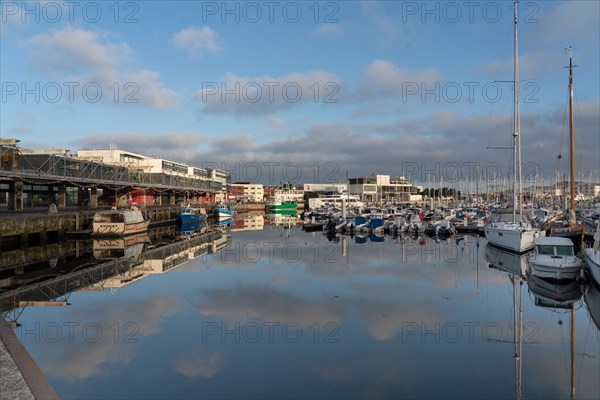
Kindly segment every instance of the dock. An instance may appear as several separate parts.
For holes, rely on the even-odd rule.
[[[47,380],[45,376],[29,354],[4,318],[0,314],[0,394],[2,398],[13,399],[59,399],[59,397]]]

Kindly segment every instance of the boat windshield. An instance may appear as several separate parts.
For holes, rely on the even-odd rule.
[[[554,246],[550,245],[537,245],[537,253],[541,255],[554,255]]]
[[[556,246],[556,255],[567,256],[572,256],[573,254],[573,247],[571,246]]]
[[[561,246],[563,245],[537,245],[537,253],[541,255],[549,255],[554,256],[552,255],[565,256],[573,256],[573,247],[567,245]]]

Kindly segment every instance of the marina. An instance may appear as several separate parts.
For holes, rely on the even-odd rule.
[[[463,381],[472,373],[480,376],[473,389],[474,396],[492,390],[501,397],[511,397],[516,384],[524,397],[566,397],[572,388],[566,370],[545,367],[550,359],[560,360],[571,309],[577,315],[575,364],[580,378],[573,383],[579,398],[594,398],[600,391],[597,380],[599,341],[586,339],[600,334],[595,318],[599,306],[592,301],[599,286],[588,273],[577,279],[556,281],[539,279],[527,271],[527,256],[495,250],[481,236],[463,235],[440,241],[423,235],[347,235],[303,232],[299,216],[286,216],[284,223],[265,222],[260,230],[238,230],[209,226],[190,238],[177,235],[177,225],[157,229],[137,239],[92,239],[90,244],[76,240],[78,253],[65,248],[56,262],[40,260],[24,269],[23,274],[2,280],[0,295],[3,316],[60,397],[172,396],[190,398],[245,395],[251,380],[261,384],[253,396],[268,397],[278,391],[263,391],[277,369],[290,368],[289,359],[301,366],[286,385],[306,397],[317,396],[325,385],[342,398],[366,387],[384,397],[397,398],[399,392],[432,398],[442,395],[436,388],[422,383],[416,371],[409,373],[403,366],[408,362],[416,369],[427,368],[445,376],[444,380]],[[522,377],[515,381],[513,323],[508,314],[521,313],[522,359],[518,368]],[[248,374],[251,359],[260,355],[271,367]],[[511,305],[513,279],[520,280],[520,307]],[[375,375],[391,368],[396,378],[372,384]],[[135,383],[140,370],[154,375],[152,382]],[[445,386],[445,397],[464,393],[458,385]],[[461,371],[449,367],[456,356],[463,360]],[[276,222],[267,213],[250,217]],[[94,355],[99,345],[105,350],[101,359]],[[326,371],[338,371],[334,381]],[[225,384],[233,379],[241,383],[235,386]],[[308,379],[315,383],[309,387],[303,384]],[[95,313],[86,312],[91,303]],[[481,374],[482,365],[490,372]]]
[[[297,2],[87,2],[83,7],[65,2],[1,2],[0,203],[0,399],[600,399],[600,21],[599,1],[411,2],[373,0]]]
[[[304,204],[299,200],[283,200],[282,195],[302,192],[284,185],[270,201],[235,201],[223,189],[205,197],[174,195],[175,205],[139,204],[140,198],[131,195],[133,187],[123,186],[124,199],[112,196],[113,204],[75,206],[3,210],[0,240],[0,300],[5,337],[17,338],[29,363],[35,364],[39,373],[25,382],[42,382],[41,390],[63,397],[116,397],[153,396],[207,398],[224,395],[245,398],[247,391],[227,390],[221,379],[244,382],[242,358],[232,370],[228,360],[246,353],[269,359],[275,369],[284,369],[279,353],[297,359],[302,364],[327,365],[327,359],[364,345],[373,353],[352,353],[376,370],[384,353],[412,360],[431,358],[443,369],[446,362],[436,355],[436,345],[443,354],[492,352],[499,361],[497,343],[518,343],[533,347],[557,339],[546,319],[562,317],[562,312],[579,313],[581,329],[599,336],[596,314],[597,269],[594,259],[598,241],[598,216],[595,207],[577,217],[579,237],[563,238],[547,223],[556,221],[545,208],[528,206],[516,214],[505,204],[487,203],[481,198],[467,206],[465,197],[435,202],[413,194],[409,180],[376,175],[337,186],[338,193],[319,193]],[[373,376],[353,366],[332,382],[323,368],[298,370],[290,387],[308,397],[319,397],[323,389],[312,392],[302,384],[309,378],[317,387],[330,386],[336,397],[349,395],[361,385],[372,386]],[[498,303],[489,296],[511,296],[497,293],[506,277],[530,295],[528,327],[540,338],[527,331],[514,335],[515,326],[505,325]],[[503,216],[525,218],[542,234],[528,247],[515,251],[512,244],[490,243],[487,227],[496,227]],[[591,376],[600,372],[593,362],[599,350],[596,342],[578,360],[590,371],[583,382],[548,388],[534,396],[562,397],[569,389],[594,396],[600,391]],[[395,398],[401,393],[435,397],[441,394],[398,375],[396,383],[383,381],[373,387],[381,397]],[[117,378],[105,368],[116,368],[128,378],[144,364],[168,378],[154,380],[158,386],[117,384],[116,391],[106,390]],[[349,194],[352,185],[371,185],[388,191],[386,203],[380,196]],[[169,371],[149,360],[157,350],[182,357],[168,361]],[[521,393],[531,393],[536,388],[518,378],[514,384]],[[515,374],[534,373],[535,365],[519,362]],[[90,304],[100,317],[87,317],[77,304]],[[318,300],[304,298],[303,288],[309,280]],[[98,346],[105,347],[107,356],[95,361],[93,355]],[[85,365],[69,354],[90,354],[89,364]],[[508,393],[509,385],[494,385],[494,393]],[[198,381],[214,385],[198,392]],[[272,370],[266,375],[253,376],[259,382],[276,372]],[[255,396],[271,397],[270,391],[259,390]],[[416,285],[427,289],[418,293],[406,285]],[[478,392],[492,384],[488,375]],[[142,313],[128,314],[129,303]],[[3,355],[11,359],[13,352],[7,345]],[[478,343],[473,328],[483,329]],[[193,323],[181,315],[199,315]],[[30,390],[28,384],[6,390]],[[379,297],[381,290],[390,298],[383,303]],[[263,279],[283,283],[264,286]],[[19,377],[21,368],[17,362],[13,376]],[[475,354],[467,357],[473,362],[482,363]],[[68,373],[55,368],[58,359]],[[480,319],[484,303],[487,319]],[[329,365],[333,371],[340,371],[337,363]],[[454,316],[442,318],[441,309]],[[418,313],[403,306],[412,303]],[[421,345],[407,350],[408,342]],[[443,396],[459,396],[460,390]],[[81,337],[72,337],[77,327]],[[507,310],[517,313],[515,304]],[[72,330],[65,336],[65,326]],[[448,377],[460,381],[462,376]]]

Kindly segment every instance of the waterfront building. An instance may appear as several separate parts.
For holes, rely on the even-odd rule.
[[[405,203],[422,201],[422,197],[418,195],[419,189],[415,186],[406,178],[402,176],[393,179],[388,175],[373,174],[368,176],[357,178],[349,178],[349,190],[350,194],[358,195],[361,200],[365,202]]]
[[[279,202],[281,203],[286,202],[292,202],[298,204],[302,204],[304,200],[304,190],[295,188],[277,188],[274,190],[272,198],[268,201]]]
[[[348,187],[347,183],[304,183],[303,188],[304,192],[308,192],[326,194],[345,193]]]
[[[208,168],[201,168],[162,158],[156,158],[147,156],[137,153],[120,149],[111,144],[110,149],[85,149],[77,151],[77,157],[82,159],[99,162],[106,164],[125,167],[134,172],[136,171],[150,175],[153,180],[157,180],[162,179],[163,175],[167,175],[171,177],[191,178],[205,183],[206,188],[218,192],[227,192],[230,188],[230,176],[228,172],[220,170]],[[223,193],[217,193],[216,197],[223,197]]]
[[[244,182],[231,183],[230,200],[234,200],[240,202],[262,202],[264,198],[264,188],[262,184]]]
[[[264,194],[263,198],[265,202],[294,202],[297,204],[302,204],[304,200],[304,190],[287,184],[282,187],[265,186],[263,189]]]
[[[0,208],[5,207],[12,210],[18,210],[31,207],[47,207],[53,203],[60,209],[70,206],[89,206],[94,209],[100,205],[113,205],[124,207],[135,204],[144,205],[176,204],[183,201],[200,202],[213,202],[229,190],[230,176],[227,171],[189,166],[183,163],[160,158],[149,157],[138,153],[122,150],[113,145],[106,149],[87,149],[78,151],[76,156],[66,149],[25,149],[18,147],[19,139],[0,139]]]

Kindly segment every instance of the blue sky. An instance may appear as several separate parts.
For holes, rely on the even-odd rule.
[[[512,79],[512,2],[356,1],[330,2],[228,2],[172,1],[110,2],[2,1],[0,68],[2,87],[0,131],[3,138],[17,137],[25,148],[54,147],[71,149],[107,148],[111,142],[124,149],[198,165],[219,165],[233,172],[234,180],[251,179],[247,166],[260,166],[262,183],[277,183],[284,177],[296,182],[345,179],[346,171],[352,176],[376,172],[398,175],[404,171],[416,182],[425,180],[428,170],[448,181],[457,172],[464,178],[476,161],[502,176],[509,174],[510,152],[486,150],[487,146],[511,145],[512,92],[510,84],[496,82]],[[598,181],[600,168],[599,1],[521,1],[519,29],[523,158],[530,174],[536,165],[547,181],[566,168],[566,157],[559,163],[556,156],[567,152],[567,125],[563,122],[568,93],[565,46],[572,46],[576,64],[575,76],[577,168]],[[299,174],[284,169],[292,163]],[[269,179],[269,167],[276,173]]]

